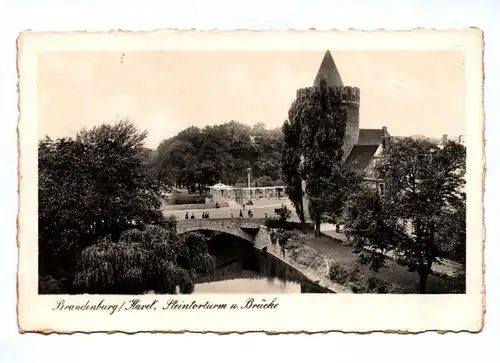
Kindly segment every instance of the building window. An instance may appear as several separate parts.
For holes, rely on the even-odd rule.
[[[379,183],[379,191],[381,196],[384,196],[385,194],[385,183]]]
[[[403,220],[402,222],[403,230],[406,232],[408,232],[409,228],[409,222],[407,220]]]

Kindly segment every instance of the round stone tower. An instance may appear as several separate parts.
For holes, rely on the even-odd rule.
[[[318,87],[322,79],[326,80],[329,87],[340,89],[342,94],[342,98],[346,101],[347,107],[347,122],[343,148],[343,160],[345,161],[359,137],[359,118],[360,96],[360,90],[358,87],[344,86],[343,82],[330,52],[328,50],[325,54],[314,81],[313,86],[297,90],[297,98],[305,98],[311,93],[314,87]]]

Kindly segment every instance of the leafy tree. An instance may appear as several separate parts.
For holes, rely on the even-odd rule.
[[[288,114],[288,119],[283,123],[282,130],[284,139],[284,143],[282,151],[281,164],[281,174],[286,186],[286,192],[290,200],[294,206],[301,223],[305,223],[305,218],[303,200],[303,196],[302,179],[300,171],[301,158],[300,149],[301,114],[302,106],[303,108],[302,100],[296,99],[290,107]]]
[[[66,138],[54,140],[47,138],[39,142],[38,150],[39,182],[38,196],[39,200],[39,272],[42,277],[51,275],[58,280],[71,281],[74,272],[75,262],[83,249],[95,243],[99,239],[111,235],[116,240],[124,230],[131,228],[141,228],[148,224],[166,224],[159,210],[163,187],[159,182],[151,162],[151,153],[142,146],[147,133],[141,132],[127,119],[112,125],[105,124],[89,130],[85,129],[78,133],[75,139]]]
[[[78,290],[86,293],[107,294],[138,294],[151,290],[162,293],[175,293],[178,285],[182,293],[192,293],[196,271],[213,271],[215,264],[215,258],[208,253],[208,248],[206,237],[199,233],[192,233],[180,236],[176,234],[174,228],[164,228],[157,226],[147,226],[144,230],[133,229],[124,231],[117,242],[112,242],[110,238],[106,238],[84,250],[79,261],[79,270],[75,277],[74,282]]]
[[[187,186],[188,190],[191,192],[196,192],[196,171],[198,167],[198,160],[196,151],[193,145],[188,141],[176,140],[170,144],[166,153],[162,161],[167,167],[160,168],[167,178],[167,180],[174,180],[178,183],[182,183]]]
[[[286,247],[294,236],[294,235],[293,231],[288,230],[284,229],[272,229],[270,233],[270,237],[273,245],[279,244],[278,245],[283,248],[287,248]]]
[[[252,141],[254,149],[255,159],[252,164],[254,177],[259,178],[267,177],[272,181],[277,181],[280,177],[280,166],[281,154],[283,147],[283,134],[280,128],[270,130],[266,129],[264,124],[258,123],[252,128],[251,133]]]
[[[301,104],[300,119],[300,141],[299,148],[302,158],[302,162],[300,166],[300,174],[305,183],[306,194],[310,204],[310,212],[315,225],[315,234],[319,236],[322,215],[327,212],[334,214],[339,214],[348,191],[348,187],[354,184],[355,175],[344,168],[342,160],[342,149],[344,137],[346,130],[347,117],[345,101],[342,100],[341,89],[328,87],[326,81],[322,80],[319,87],[315,86],[305,102]]]
[[[278,220],[283,224],[281,225],[286,225],[288,222],[291,216],[292,212],[284,205],[283,207],[275,211],[275,213],[278,218]]]
[[[374,189],[366,188],[349,199],[347,211],[348,234],[362,263],[368,264],[372,269],[377,270],[385,265],[385,252],[392,251],[399,262],[407,266],[410,271],[417,271],[420,278],[420,292],[425,294],[427,278],[431,271],[433,263],[439,263],[439,259],[461,251],[465,252],[465,195],[463,191],[465,183],[465,147],[451,140],[442,147],[429,141],[405,138],[391,140],[376,168],[378,175],[385,183],[385,193],[383,197]]]
[[[275,182],[268,176],[266,175],[255,179],[255,182],[256,186],[261,187],[265,187],[274,186]]]
[[[176,137],[164,140],[159,144],[153,162],[160,177],[168,184],[174,184],[177,188],[186,187],[190,193],[196,192],[196,185],[199,177],[198,172],[201,167],[199,160],[199,153],[201,145],[203,141],[202,131],[196,127],[189,127],[176,135]]]

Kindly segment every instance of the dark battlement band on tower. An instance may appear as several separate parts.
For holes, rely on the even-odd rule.
[[[341,93],[343,100],[347,102],[357,104],[359,107],[360,101],[360,90],[358,87],[344,86],[328,86],[335,89]],[[305,88],[298,89],[296,95],[298,99],[303,98],[307,98],[311,94],[315,87],[307,87]]]

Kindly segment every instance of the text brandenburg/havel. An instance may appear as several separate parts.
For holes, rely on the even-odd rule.
[[[107,312],[111,315],[117,312],[124,311],[145,311],[168,310],[223,310],[228,309],[233,310],[237,309],[266,310],[276,309],[278,307],[277,298],[269,301],[264,298],[258,301],[253,298],[246,299],[243,304],[227,303],[215,303],[208,301],[201,302],[194,300],[190,302],[185,302],[174,299],[169,299],[164,303],[159,302],[159,300],[152,300],[143,301],[137,298],[125,301],[120,304],[107,304],[104,298],[97,303],[92,303],[89,299],[83,304],[69,304],[63,299],[56,301],[56,306],[52,309],[55,311],[102,311]]]

